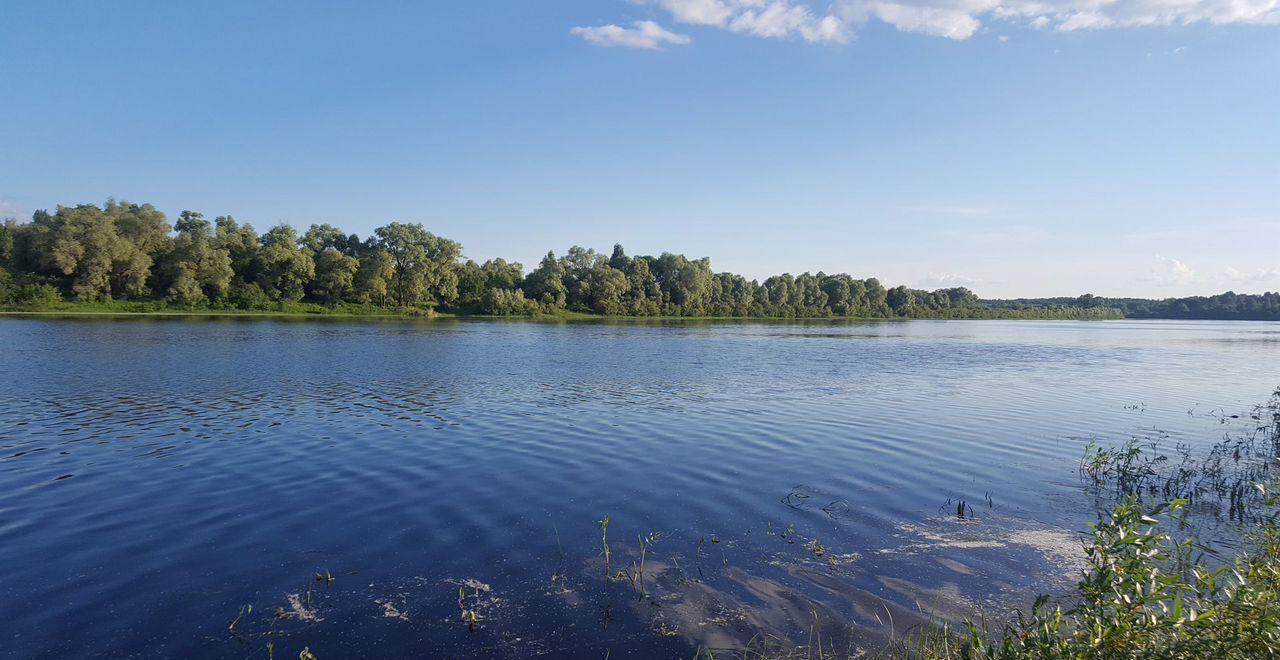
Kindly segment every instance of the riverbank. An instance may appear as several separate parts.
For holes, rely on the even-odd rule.
[[[161,302],[112,301],[108,302],[63,302],[46,306],[9,305],[0,307],[0,316],[187,317],[340,318],[415,319],[496,319],[552,321],[625,320],[642,321],[884,321],[903,320],[1120,320],[1125,317],[1116,310],[1083,310],[1074,308],[1058,310],[958,309],[949,314],[926,314],[884,317],[862,316],[744,316],[614,315],[561,310],[523,315],[493,315],[419,308],[406,309],[350,304],[342,304],[332,307],[310,303],[279,304],[275,309],[197,308],[172,308]]]

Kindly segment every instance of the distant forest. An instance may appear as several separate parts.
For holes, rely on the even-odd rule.
[[[1280,295],[1228,295],[1172,301],[1116,300],[1090,297],[985,302],[963,286],[929,291],[900,287],[886,288],[875,278],[860,279],[844,274],[781,274],[759,281],[712,270],[709,258],[690,259],[682,255],[628,256],[619,244],[607,255],[575,246],[559,257],[550,251],[532,271],[499,258],[480,263],[464,259],[460,243],[430,233],[421,224],[389,223],[364,239],[327,224],[312,224],[303,234],[283,223],[261,233],[227,215],[209,220],[199,212],[184,211],[173,224],[152,205],[109,200],[103,205],[82,205],[35,212],[30,222],[6,221],[0,225],[0,306],[13,310],[100,309],[106,311],[233,310],[314,313],[447,313],[511,316],[583,314],[638,316],[823,318],[1056,318],[1061,319],[1154,318],[1225,318],[1280,319]]]
[[[1163,299],[1157,300],[1134,298],[1110,298],[1098,297],[1088,294],[1073,298],[1045,298],[983,301],[993,308],[1008,310],[1022,310],[1059,307],[1082,307],[1087,308],[1104,307],[1118,310],[1127,318],[1142,319],[1233,320],[1258,320],[1271,321],[1280,320],[1280,293],[1270,292],[1259,294],[1240,294],[1229,291],[1218,295]]]

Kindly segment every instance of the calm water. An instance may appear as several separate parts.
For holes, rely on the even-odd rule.
[[[1219,417],[1263,403],[1280,382],[1280,326],[1248,323],[909,322],[862,324],[554,324],[466,322],[289,322],[258,320],[71,320],[0,318],[0,655],[11,657],[268,657],[267,641],[286,659],[308,645],[320,658],[406,656],[690,657],[698,644],[729,648],[760,632],[804,642],[818,619],[831,645],[874,645],[889,613],[904,628],[918,604],[946,615],[1019,604],[1033,591],[1062,589],[1071,567],[1071,538],[1094,515],[1075,470],[1084,443],[1160,433],[1175,442],[1212,443],[1225,432]],[[638,560],[637,533],[664,532],[647,557],[645,597],[628,580],[606,580],[596,521],[609,514],[613,572]],[[481,619],[473,632],[459,619],[458,586]],[[979,522],[954,521],[955,500],[966,499]],[[228,631],[243,605],[255,608]]]

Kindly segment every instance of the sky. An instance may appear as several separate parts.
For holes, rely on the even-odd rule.
[[[116,199],[153,203],[173,219],[184,209],[234,217],[258,227],[330,223],[362,236],[390,221],[416,222],[463,244],[465,256],[479,260],[500,256],[533,267],[545,252],[581,245],[607,252],[618,242],[634,255],[672,252],[711,257],[713,268],[761,279],[779,272],[843,272],[926,289],[966,285],[984,297],[1097,295],[1161,297],[1280,289],[1280,0],[487,0],[412,2],[189,2],[0,0],[0,215],[27,220],[33,210]]]

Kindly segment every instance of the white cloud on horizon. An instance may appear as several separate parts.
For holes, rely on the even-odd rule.
[[[593,27],[573,27],[570,33],[581,37],[590,44],[601,47],[622,47],[654,50],[668,44],[673,45],[687,45],[693,40],[689,37],[669,31],[652,21],[636,21],[631,29],[612,24]]]
[[[1196,272],[1185,263],[1177,259],[1156,255],[1158,264],[1151,274],[1150,281],[1166,285],[1186,285],[1196,281],[1197,277]]]
[[[1280,280],[1280,267],[1272,268],[1258,268],[1251,271],[1243,271],[1229,266],[1224,273],[1225,278],[1232,281],[1241,282],[1263,282]]]
[[[947,273],[929,272],[923,281],[926,284],[945,288],[958,287],[968,287],[983,283],[983,280],[970,277],[957,273]]]
[[[998,21],[1040,30],[1068,31],[1185,25],[1204,23],[1219,25],[1235,24],[1280,25],[1280,0],[833,0],[829,3],[804,0],[630,0],[634,3],[665,9],[678,23],[714,27],[765,38],[798,37],[810,42],[843,43],[851,40],[858,29],[875,19],[903,31],[960,40],[969,39],[981,29],[984,21]]]

